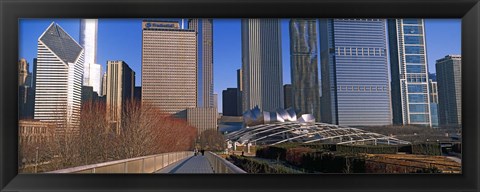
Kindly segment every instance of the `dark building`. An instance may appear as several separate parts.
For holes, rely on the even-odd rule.
[[[223,99],[222,102],[223,116],[237,116],[238,114],[237,105],[238,107],[238,88],[228,88],[225,90],[223,90],[222,95]]]
[[[134,99],[135,101],[139,101],[139,102],[141,101],[142,91],[142,87],[140,86],[136,87],[134,89]]]
[[[286,109],[293,106],[292,89],[292,85],[290,84],[286,84],[282,87],[284,87],[284,108]]]
[[[461,106],[462,102],[461,98],[462,94],[461,79],[461,55],[448,55],[443,58],[436,60],[437,88],[438,86],[438,110],[439,124],[442,126],[458,126],[462,124],[462,113]]]
[[[97,101],[99,100],[99,96],[98,96],[97,92],[93,91],[93,87],[91,86],[82,86],[82,104],[89,101]]]
[[[22,85],[18,87],[19,94],[18,101],[19,119],[33,119],[34,113],[34,89],[31,87],[26,85]]]

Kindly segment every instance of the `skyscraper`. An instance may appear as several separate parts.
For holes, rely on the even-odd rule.
[[[134,99],[139,102],[141,102],[141,98],[142,88],[141,86],[136,86],[134,89]]]
[[[393,117],[393,123],[407,125],[407,124],[431,126],[429,89],[427,57],[426,53],[425,40],[424,19],[388,19],[390,60],[391,68],[391,93]]]
[[[29,66],[28,62],[24,59],[23,58],[19,60],[18,65],[18,101],[19,119],[32,119],[34,114],[34,89],[32,86],[32,81],[31,83],[32,77],[32,73],[29,73]]]
[[[243,101],[242,103],[243,95],[243,79],[242,74],[243,76],[242,69],[238,69],[237,72],[237,115],[240,116],[243,114]]]
[[[290,36],[291,76],[292,84],[292,90],[293,106],[298,114],[313,114],[317,121],[321,121],[320,112],[319,79],[318,74],[317,33],[317,23],[315,19],[291,19],[289,24]]]
[[[188,28],[195,31],[197,35],[197,40],[196,44],[197,50],[198,81],[198,100],[197,107],[214,107],[213,94],[214,87],[213,74],[213,19],[188,19]]]
[[[292,89],[292,85],[290,84],[286,84],[283,86],[284,92],[284,109],[286,109],[292,107],[293,107]]]
[[[243,110],[248,110],[258,106],[260,110],[269,111],[274,111],[279,108],[283,108],[283,86],[282,73],[281,50],[281,27],[279,19],[242,19],[241,24],[242,44],[242,48],[243,96]]]
[[[178,22],[168,21],[153,21],[145,20],[142,24],[142,104],[147,103],[154,106],[167,113],[179,116],[184,118],[186,114],[186,109],[197,107],[197,46],[196,31],[187,29],[181,29]]]
[[[121,132],[120,127],[122,118],[122,114],[127,101],[128,102],[134,97],[135,79],[135,72],[123,61],[107,61],[107,66],[106,99],[106,106],[107,108],[106,113],[107,119],[110,125],[111,129],[116,130],[117,135]]]
[[[27,84],[28,84],[27,79],[27,78],[29,74],[29,65],[27,61],[23,58],[18,62],[18,85],[21,86]]]
[[[462,124],[462,112],[461,108],[462,104],[461,96],[462,92],[461,83],[461,55],[448,55],[443,58],[436,61],[437,84],[438,88],[438,101],[439,105],[438,109],[439,117],[439,124],[446,126],[457,126]]]
[[[98,23],[98,19],[81,19],[80,24],[80,44],[84,49],[85,56],[83,84],[85,86],[89,86],[93,87],[93,91],[97,92],[98,95],[102,95],[101,90],[102,92],[102,68],[100,64],[97,64],[96,58],[97,52],[97,43]]]
[[[217,130],[217,109],[212,107],[208,108],[204,107],[200,108],[191,108],[187,109],[187,122],[192,126],[196,127],[198,135],[200,135],[203,131],[210,130]]]
[[[227,89],[222,91],[222,110],[223,116],[237,116],[238,114],[237,106],[238,98],[238,88],[227,88]]]
[[[321,121],[323,122],[341,125],[388,125],[392,123],[391,117],[390,94],[388,75],[388,66],[386,48],[386,35],[385,20],[381,19],[322,19],[319,26],[320,28],[321,69],[322,87],[321,108],[322,114]]]
[[[57,24],[53,22],[38,39],[38,53],[37,58],[35,80],[36,84],[35,103],[35,111],[34,118],[43,121],[55,122],[60,125],[57,130],[58,133],[65,133],[66,129],[73,128],[78,128],[79,124],[81,101],[81,95],[83,76],[83,69],[84,57],[83,48]]]

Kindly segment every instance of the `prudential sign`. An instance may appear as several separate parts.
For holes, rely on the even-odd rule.
[[[154,29],[175,28],[179,28],[179,23],[177,22],[158,22],[144,21],[143,24],[145,29]]]

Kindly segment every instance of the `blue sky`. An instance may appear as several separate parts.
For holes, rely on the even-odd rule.
[[[97,63],[102,64],[105,71],[107,60],[124,60],[136,73],[136,85],[141,86],[141,19],[100,19],[98,23],[98,40]],[[232,87],[236,87],[236,70],[241,67],[241,40],[240,19],[214,19],[214,90],[218,95],[218,102],[219,110],[221,113],[222,99],[222,90]],[[435,60],[443,57],[449,54],[461,54],[461,19],[427,19],[425,23],[428,63],[430,72],[435,72]],[[37,55],[37,41],[39,37],[52,21],[57,23],[78,42],[79,38],[79,19],[22,19],[19,23],[19,58],[25,58],[30,64]],[[290,69],[288,20],[282,19],[282,48],[283,78],[284,84],[290,83]]]

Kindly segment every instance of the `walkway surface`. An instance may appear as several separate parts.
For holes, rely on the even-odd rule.
[[[179,161],[159,170],[155,173],[214,173],[212,168],[209,162],[205,156],[193,156]]]

